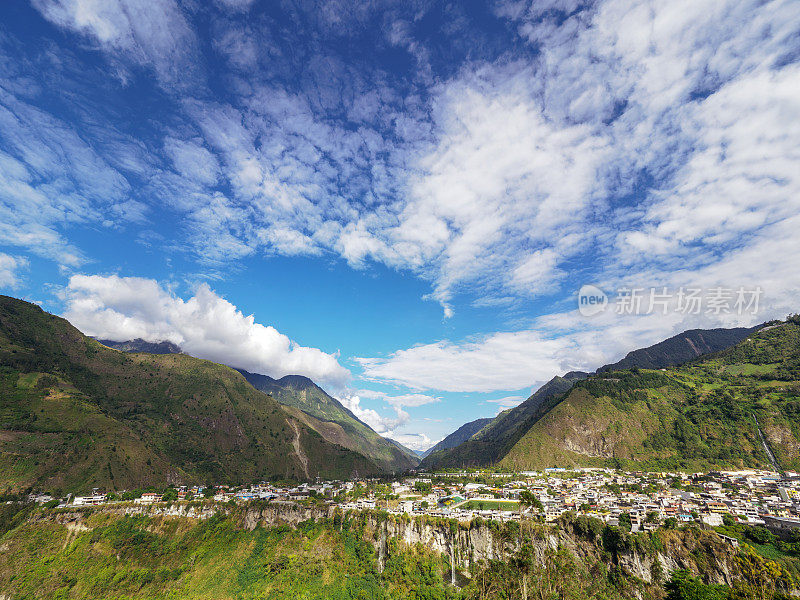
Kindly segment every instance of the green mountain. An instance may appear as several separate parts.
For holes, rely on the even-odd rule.
[[[131,354],[113,350],[82,334],[65,320],[42,311],[38,306],[0,295],[0,489],[49,488],[86,491],[94,486],[118,489],[175,482],[250,482],[267,478],[343,477],[382,472],[380,465],[340,444],[331,443],[306,422],[312,419],[297,409],[285,407],[264,393],[257,391],[234,369],[181,354]]]
[[[522,404],[499,415],[489,424],[465,442],[451,449],[433,453],[422,461],[420,468],[429,469],[468,466],[483,466],[501,462],[542,416],[575,385],[591,375],[581,372],[571,372],[561,377],[555,377],[538,390]],[[619,362],[598,368],[597,373],[628,368],[641,368],[660,369],[682,364],[701,356],[728,348],[742,341],[757,328],[734,328],[730,329],[689,330],[649,347],[632,351]]]
[[[683,364],[703,355],[720,351],[737,344],[759,328],[721,328],[706,330],[699,329],[689,330],[646,348],[634,350],[618,362],[601,367],[597,372],[626,369],[635,367],[653,369],[665,368]]]
[[[526,430],[526,424],[540,415],[542,407],[547,405],[553,398],[558,397],[571,388],[574,382],[586,377],[587,373],[571,372],[562,377],[555,377],[545,384],[525,401],[516,407],[502,412],[467,440],[456,446],[435,451],[423,459],[420,465],[420,469],[431,469],[466,466],[468,467],[489,465],[498,462]]]
[[[534,468],[596,464],[634,466],[650,469],[778,468],[800,470],[800,319],[794,318],[787,322],[763,328],[731,348],[677,367],[659,370],[635,369],[603,372],[579,382],[542,412],[503,456],[498,464],[511,468]]]
[[[350,411],[307,377],[296,375],[289,375],[279,379],[238,369],[249,383],[257,389],[270,395],[281,404],[297,408],[325,425],[318,426],[308,423],[324,436],[341,445],[368,457],[387,472],[400,472],[416,467],[419,461],[415,455],[394,441],[382,437],[359,419]]]
[[[181,348],[175,344],[169,341],[153,342],[146,341],[140,338],[123,342],[101,339],[96,340],[102,344],[110,348],[126,352],[140,352],[152,354],[176,354],[182,352]]]
[[[468,440],[480,431],[486,426],[494,420],[491,418],[482,418],[464,424],[455,431],[447,436],[422,454],[423,458],[433,453],[453,448]]]

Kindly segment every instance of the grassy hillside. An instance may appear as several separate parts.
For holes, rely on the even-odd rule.
[[[110,514],[96,514],[79,525],[29,520],[3,538],[0,556],[0,589],[14,599],[108,598],[173,599],[328,598],[332,599],[449,598],[444,577],[448,567],[444,558],[420,548],[403,550],[388,560],[383,574],[378,572],[374,548],[362,538],[358,526],[306,523],[296,530],[288,527],[245,529],[233,518],[217,515],[205,521],[151,517],[122,517]]]
[[[180,354],[155,355],[123,353],[106,347],[80,333],[65,320],[49,314],[34,305],[4,296],[0,298],[0,487],[87,491],[94,486],[117,489],[175,481],[249,482],[272,477],[301,479],[318,476],[350,476],[355,470],[362,474],[380,470],[372,461],[341,446],[330,443],[270,397],[252,388],[239,373],[226,367]]]
[[[400,448],[393,441],[385,439],[360,420],[350,411],[307,377],[291,375],[275,380],[271,377],[239,370],[255,388],[269,394],[281,404],[299,409],[314,419],[314,423],[321,423],[320,427],[312,426],[324,436],[334,435],[337,443],[370,458],[384,470],[388,472],[401,472],[415,467],[419,461],[413,454]]]
[[[577,383],[555,406],[535,421],[499,462],[502,467],[533,468],[587,464],[619,464],[649,468],[687,468],[691,469],[771,467],[770,459],[761,442],[758,424],[781,469],[800,469],[800,327],[796,319],[760,330],[732,348],[679,367],[663,370],[638,369],[604,372]]]

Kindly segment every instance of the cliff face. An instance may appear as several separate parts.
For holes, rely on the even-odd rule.
[[[532,550],[536,562],[542,564],[557,550],[566,549],[580,565],[603,562],[648,585],[659,585],[675,570],[686,570],[701,577],[708,583],[731,585],[740,574],[737,559],[738,550],[713,532],[696,529],[661,532],[659,548],[642,548],[635,545],[608,552],[603,550],[601,540],[591,541],[577,533],[567,523],[555,526],[526,522],[524,531],[532,541]],[[520,548],[520,535],[492,522],[460,523],[444,519],[393,517],[377,512],[350,513],[364,523],[364,539],[374,546],[380,571],[394,548],[421,545],[446,557],[457,572],[451,574],[454,583],[470,576],[470,569],[482,562],[509,560]],[[220,512],[235,516],[243,530],[253,531],[258,527],[268,528],[283,525],[295,527],[305,521],[342,518],[342,513],[333,507],[304,507],[286,503],[272,503],[257,506],[222,508],[209,505],[137,506],[99,509],[109,513],[183,519],[207,519]],[[65,526],[71,530],[83,530],[86,519],[82,512],[74,511],[39,517]]]

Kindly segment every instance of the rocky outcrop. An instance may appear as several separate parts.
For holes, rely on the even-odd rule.
[[[445,555],[455,568],[451,579],[456,580],[456,571],[469,578],[470,569],[479,563],[510,558],[519,548],[519,535],[500,524],[487,521],[457,522],[453,520],[389,515],[378,511],[342,513],[336,506],[307,507],[287,502],[256,503],[243,506],[224,506],[201,502],[169,505],[126,505],[40,514],[38,518],[52,520],[72,529],[84,528],[87,514],[98,511],[127,515],[145,515],[154,517],[206,519],[217,513],[228,514],[238,519],[242,528],[253,531],[256,527],[295,526],[305,521],[327,519],[334,520],[357,519],[363,527],[364,537],[375,547],[378,566],[381,571],[392,550],[392,540],[404,546],[422,545],[430,550]],[[600,540],[593,542],[573,533],[569,525],[526,524],[534,555],[543,564],[552,551],[565,547],[579,562],[590,564],[596,560],[611,561],[623,572],[647,584],[657,585],[673,571],[683,569],[702,576],[708,583],[731,584],[737,573],[736,560],[737,550],[712,531],[694,530],[664,532],[664,547],[645,549],[629,548],[612,553],[604,552]]]

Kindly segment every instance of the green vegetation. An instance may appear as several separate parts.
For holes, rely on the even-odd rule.
[[[751,546],[757,554],[766,559],[774,561],[800,582],[800,530],[793,530],[786,540],[773,535],[767,528],[734,523],[732,519],[724,519],[724,525],[715,529],[720,533],[738,539],[742,543]]]
[[[629,469],[664,470],[678,469],[711,470],[718,468],[772,467],[759,435],[759,427],[782,469],[800,469],[800,359],[800,326],[790,321],[761,329],[732,348],[681,366],[664,370],[631,369],[624,371],[607,371],[576,383],[532,424],[500,461],[499,466],[518,470],[553,466],[592,465]]]
[[[564,398],[575,383],[586,379],[590,374],[579,372],[570,372],[561,377],[556,376],[518,406],[501,413],[468,440],[454,448],[441,450],[431,454],[422,461],[422,468],[436,469],[495,465],[499,463],[505,468],[510,468],[514,462],[524,469],[531,468],[527,463],[527,455],[544,451],[544,456],[540,466],[555,466],[565,457],[573,458],[561,453],[556,449],[535,446],[528,451],[517,453],[511,461],[504,460],[532,427]],[[617,374],[607,374],[635,368],[657,370],[683,364],[697,357],[699,353],[709,353],[728,348],[743,339],[754,330],[745,328],[696,330],[687,331],[647,348],[632,351],[622,360],[614,364],[601,367],[597,372],[603,374],[593,379],[594,392],[602,394],[604,388],[614,396],[618,396],[618,406],[624,409],[626,402],[633,402],[637,397],[637,389],[626,386],[627,381],[617,388],[611,384],[617,379]]]
[[[93,487],[125,489],[161,484],[169,476],[191,483],[241,483],[273,478],[300,480],[319,475],[332,478],[380,472],[380,468],[367,458],[326,439],[270,397],[251,387],[240,374],[229,368],[181,354],[157,355],[122,353],[86,337],[64,320],[46,313],[37,306],[0,295],[0,488],[75,491],[89,491]]]
[[[304,412],[299,417],[329,440],[355,451],[371,459],[386,472],[401,472],[414,467],[419,463],[418,458],[409,451],[388,439],[382,437],[362,422],[350,411],[311,380],[303,376],[289,375],[277,380],[267,376],[240,370],[250,384],[257,389],[269,394],[281,404],[299,409]]]
[[[467,510],[491,510],[514,511],[518,511],[520,506],[519,502],[488,499],[473,499],[459,506],[459,508]]]
[[[230,507],[230,514],[217,514],[205,520],[159,516],[126,516],[107,510],[45,511],[17,505],[11,528],[0,537],[0,589],[11,599],[234,599],[325,599],[473,600],[538,598],[544,600],[619,600],[637,597],[643,600],[682,599],[779,600],[791,577],[774,562],[744,550],[738,556],[714,534],[694,528],[635,535],[587,516],[566,515],[554,527],[532,521],[502,523],[477,519],[470,524],[423,517],[424,523],[452,536],[474,528],[484,528],[477,539],[489,536],[506,549],[506,558],[472,565],[466,578],[459,572],[453,586],[449,555],[436,553],[421,544],[406,544],[391,536],[380,554],[373,547],[384,520],[393,518],[385,513],[336,513],[332,518],[303,521],[295,527],[244,526],[260,507]],[[670,577],[653,565],[649,584],[624,569],[622,558],[636,553],[641,561],[651,561],[657,552],[669,552],[690,570]],[[732,588],[712,584],[719,579],[723,560],[736,585]],[[556,545],[546,542],[544,534],[555,535]]]

